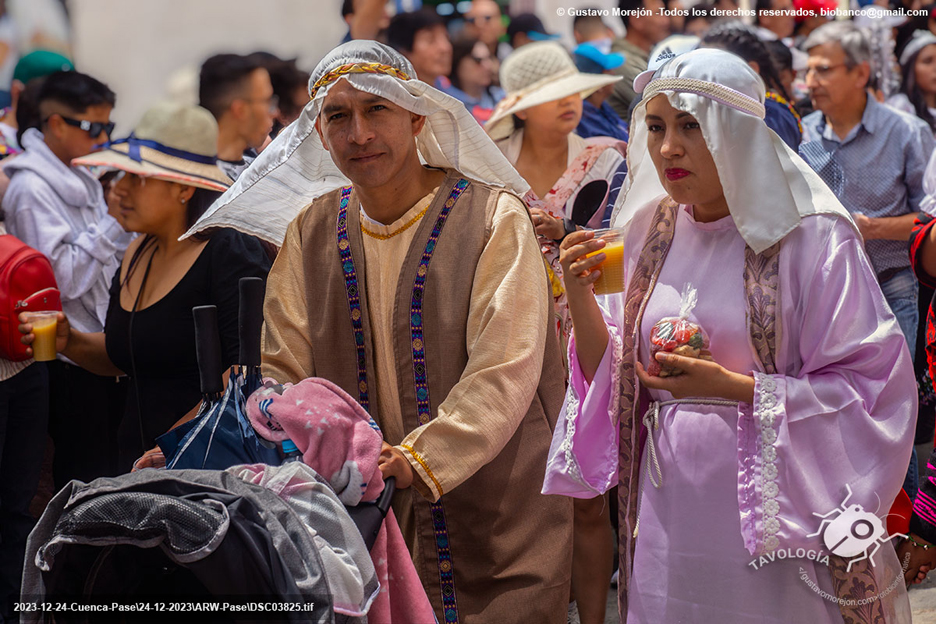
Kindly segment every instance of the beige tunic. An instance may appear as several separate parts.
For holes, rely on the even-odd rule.
[[[425,198],[394,223],[385,226],[367,218],[352,192],[346,224],[361,296],[366,350],[367,384],[360,382],[352,346],[347,293],[336,243],[337,192],[326,196],[301,213],[290,227],[266,287],[263,373],[286,383],[317,375],[332,380],[354,396],[366,387],[371,411],[389,443],[401,448],[416,472],[415,489],[402,490],[393,505],[418,571],[442,622],[439,566],[429,502],[442,499],[452,552],[459,622],[559,622],[565,619],[571,549],[571,506],[568,499],[540,495],[547,451],[562,395],[562,370],[557,341],[548,329],[552,306],[545,272],[528,213],[519,198],[473,181],[451,213],[429,266],[423,303],[425,348],[433,419],[420,425],[416,412],[409,326],[413,281],[429,233],[457,176],[450,173],[438,191]]]
[[[472,289],[472,307],[468,323],[469,365],[459,382],[440,405],[435,420],[404,437],[393,346],[393,312],[401,268],[425,210],[436,195],[434,190],[394,223],[384,226],[362,214],[366,272],[378,278],[367,280],[367,295],[372,329],[380,414],[376,417],[388,441],[397,441],[422,481],[415,486],[428,500],[437,500],[441,493],[453,489],[496,455],[515,430],[528,409],[540,377],[547,322],[548,290],[529,286],[545,280],[537,246],[518,242],[532,226],[524,206],[514,195],[502,194],[495,210],[493,230],[485,252],[481,255]],[[297,332],[279,347],[284,350],[302,335],[309,319],[304,299],[304,285],[296,278],[302,271],[293,265],[301,264],[300,249],[283,247],[277,259],[277,270],[271,271],[267,287],[289,311],[289,319]],[[267,356],[270,343],[265,333],[263,374],[281,381],[294,381],[294,373]],[[458,461],[439,461],[454,448],[459,450]],[[289,348],[289,360],[297,360],[299,348]],[[414,457],[412,450],[419,454],[426,466]],[[294,237],[287,237],[286,245],[296,242]],[[307,358],[311,361],[311,344]]]

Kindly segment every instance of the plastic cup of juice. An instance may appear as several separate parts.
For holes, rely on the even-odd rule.
[[[601,229],[594,231],[595,239],[599,238],[605,241],[605,247],[598,251],[590,253],[585,257],[590,257],[603,252],[607,258],[595,268],[602,272],[594,284],[594,291],[596,295],[605,295],[624,291],[623,261],[624,263],[623,231],[619,229]]]
[[[58,311],[37,311],[35,312],[26,312],[26,321],[32,325],[35,338],[32,344],[33,356],[36,361],[52,361],[56,359],[56,349],[55,345],[56,339],[57,317]]]

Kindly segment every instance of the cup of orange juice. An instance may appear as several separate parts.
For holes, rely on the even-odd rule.
[[[624,277],[623,273],[624,253],[623,231],[619,229],[601,229],[594,231],[594,238],[605,240],[605,247],[598,251],[587,254],[586,257],[591,257],[599,253],[604,253],[606,257],[604,261],[595,268],[602,272],[594,284],[594,291],[596,295],[605,295],[624,291]]]
[[[57,311],[25,312],[27,323],[32,324],[32,332],[36,338],[32,344],[33,352],[33,358],[37,361],[52,361],[56,359],[56,344]]]

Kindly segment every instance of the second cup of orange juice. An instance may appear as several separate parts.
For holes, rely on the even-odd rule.
[[[623,231],[619,229],[603,229],[594,231],[595,239],[601,239],[605,241],[605,247],[598,251],[586,255],[587,258],[603,252],[607,258],[595,268],[602,272],[594,284],[594,291],[596,295],[604,295],[624,291],[624,248]]]
[[[32,345],[33,351],[33,356],[36,361],[54,361],[56,357],[56,347],[57,311],[25,312],[27,322],[32,324],[35,338]]]

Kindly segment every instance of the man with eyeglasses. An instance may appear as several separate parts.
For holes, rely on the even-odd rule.
[[[512,50],[511,45],[500,40],[506,33],[506,28],[503,23],[501,7],[495,0],[473,0],[470,8],[464,15],[466,36],[478,39],[487,46],[495,63],[494,72],[496,78],[499,64]]]
[[[21,138],[25,152],[5,161],[4,171],[11,179],[2,203],[8,232],[49,257],[61,294],[63,310],[75,327],[86,332],[102,332],[110,297],[109,288],[131,237],[108,212],[100,182],[87,169],[70,166],[73,159],[86,155],[108,140],[113,127],[110,117],[116,97],[106,85],[85,74],[72,71],[48,74],[37,95],[41,127],[27,129]],[[54,443],[53,480],[57,490],[73,479],[87,481],[116,473],[116,430],[121,413],[109,406],[121,404],[123,389],[113,377],[101,377],[62,359],[48,364],[50,394],[49,431]]]
[[[266,142],[278,110],[278,101],[274,94],[269,73],[257,57],[232,54],[219,54],[206,60],[200,69],[199,104],[211,112],[218,122],[218,166],[229,177],[236,180],[255,158]]]
[[[870,65],[871,53],[867,37],[850,22],[839,21],[822,26],[811,33],[803,46],[809,54],[806,81],[816,111],[803,118],[804,140],[799,152],[830,185],[842,203],[851,213],[865,240],[865,247],[884,295],[907,340],[911,355],[915,352],[918,323],[918,285],[910,266],[907,243],[924,196],[923,177],[928,160],[934,149],[934,140],[929,127],[921,120],[878,103],[868,90],[874,86]],[[916,490],[916,459],[914,455],[905,488],[912,498]]]

